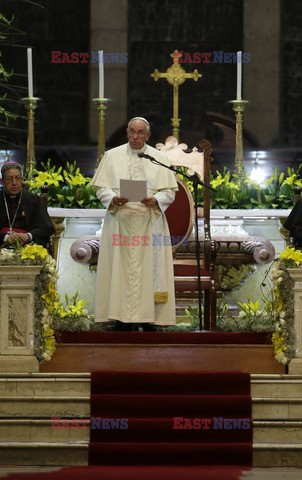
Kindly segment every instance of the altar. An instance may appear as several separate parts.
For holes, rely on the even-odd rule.
[[[95,294],[95,273],[88,265],[75,262],[70,255],[70,248],[74,241],[83,236],[92,236],[101,231],[105,209],[74,209],[48,208],[49,213],[54,222],[59,225],[62,232],[58,243],[57,262],[57,269],[59,274],[58,283],[58,291],[62,298],[67,294],[70,299],[78,291],[79,297],[87,300],[87,309],[93,311]],[[289,215],[290,210],[275,210],[271,209],[259,210],[235,210],[229,209],[223,210],[211,209],[211,232],[212,238],[231,237],[258,236],[270,241],[274,247],[276,258],[285,246],[285,241],[280,231],[282,225],[281,221]],[[248,278],[239,290],[229,294],[228,302],[246,301],[248,297],[252,299],[258,299],[260,295],[259,288],[268,267],[268,264],[258,265],[256,269]],[[202,226],[202,218],[199,222],[201,228]]]
[[[56,226],[59,226],[59,235],[57,249],[57,269],[59,277],[57,283],[57,291],[63,300],[66,294],[70,299],[78,291],[79,297],[85,299],[87,303],[87,309],[92,311],[94,309],[95,287],[95,274],[88,266],[74,262],[70,254],[70,249],[73,242],[78,238],[85,235],[94,235],[101,229],[103,219],[106,211],[102,209],[76,209],[48,208],[49,214]]]

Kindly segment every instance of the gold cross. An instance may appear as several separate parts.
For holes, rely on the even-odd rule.
[[[196,81],[202,76],[196,68],[192,73],[187,73],[183,68],[179,62],[179,59],[183,56],[177,49],[170,55],[173,59],[173,64],[167,69],[165,73],[162,73],[155,69],[153,74],[151,74],[155,81],[161,78],[166,78],[169,84],[173,85],[173,118],[171,119],[172,123],[172,133],[179,141],[179,130],[180,120],[182,120],[178,117],[179,111],[179,94],[178,89],[179,85],[183,84],[187,78],[191,78]]]

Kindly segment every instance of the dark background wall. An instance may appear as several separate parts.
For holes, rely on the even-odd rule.
[[[89,106],[91,102],[89,87],[90,81],[89,64],[51,64],[51,50],[90,52],[91,21],[90,2],[81,0],[64,0],[40,1],[43,9],[21,0],[2,0],[0,11],[8,16],[15,14],[14,26],[25,33],[16,38],[22,46],[16,47],[0,46],[2,54],[1,62],[16,73],[11,83],[23,86],[23,90],[18,92],[18,99],[27,93],[26,46],[33,46],[34,94],[42,99],[36,113],[36,146],[56,146],[61,145],[84,146],[89,145]],[[128,4],[128,115],[147,115],[153,121],[154,139],[160,140],[170,133],[170,119],[172,115],[172,88],[163,78],[156,83],[149,75],[156,68],[163,72],[171,64],[170,53],[176,48],[188,53],[217,51],[232,52],[243,49],[243,0],[150,0],[144,3],[139,0],[130,0]],[[196,67],[204,76],[196,82],[188,79],[180,88],[180,111],[182,135],[192,145],[204,135],[218,145],[221,133],[209,119],[207,113],[213,111],[233,118],[233,113],[228,101],[236,96],[236,67],[234,63],[215,64],[211,63],[183,64],[186,71],[193,71]],[[283,11],[280,44],[280,79],[281,125],[278,146],[287,147],[301,147],[302,101],[302,10],[300,0],[282,1]],[[26,117],[16,122],[17,132],[5,131],[11,142],[26,148]],[[12,102],[12,108],[25,117],[24,105]],[[114,141],[121,143],[117,136]],[[109,15],[119,14],[113,11]],[[12,92],[11,97],[17,99]]]
[[[20,46],[1,45],[2,56],[1,61],[7,69],[15,72],[10,83],[21,86],[16,97],[12,92],[9,96],[16,100],[27,95],[27,64],[26,47],[33,47],[33,69],[34,95],[41,98],[36,115],[37,120],[35,129],[37,145],[80,144],[85,144],[89,141],[88,134],[88,111],[89,71],[88,64],[59,64],[51,63],[51,50],[57,50],[68,52],[89,52],[90,44],[90,2],[79,0],[57,0],[45,1],[37,0],[41,7],[32,4],[21,0],[2,0],[0,10],[4,14],[9,18],[14,15],[13,27],[24,33],[19,35],[14,34],[13,38]],[[9,139],[18,145],[26,145],[26,133],[15,131],[9,134]],[[6,106],[14,109],[21,115],[25,115],[25,110],[23,104],[10,103],[6,102]],[[21,120],[16,123],[17,128],[27,129],[26,119]]]
[[[156,138],[159,131],[163,140],[170,131],[170,121],[172,110],[172,86],[163,78],[156,82],[150,76],[156,67],[162,73],[173,63],[169,56],[175,49],[190,53],[219,51],[236,52],[243,49],[243,2],[239,0],[231,0],[227,2],[222,0],[189,0],[171,1],[151,0],[144,3],[144,8],[140,8],[141,1],[133,0],[128,3],[128,49],[129,53],[128,74],[128,117],[141,114],[150,115],[154,120],[153,128]],[[182,64],[185,70],[192,73],[195,68],[205,76],[196,82],[188,78],[180,88],[180,112],[182,137],[191,144],[200,140],[202,135],[213,138],[217,134],[207,120],[205,112],[214,111],[232,116],[232,107],[226,102],[236,97],[236,63],[215,63]]]
[[[281,91],[282,117],[281,125],[282,125],[281,137],[283,145],[290,146],[301,146],[302,142],[302,3],[298,0],[293,0],[287,1],[283,0],[283,17],[282,26],[283,34],[281,39],[282,65],[281,69],[282,87]]]

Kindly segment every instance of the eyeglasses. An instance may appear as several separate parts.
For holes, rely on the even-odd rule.
[[[129,136],[134,137],[136,134],[138,137],[142,137],[149,133],[149,132],[141,130],[137,131],[135,131],[131,129],[127,130],[127,132]]]
[[[3,179],[4,182],[9,183],[18,182],[22,182],[22,178],[21,176],[11,177],[6,177],[6,175]]]

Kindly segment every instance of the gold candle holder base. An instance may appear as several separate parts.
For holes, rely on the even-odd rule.
[[[98,149],[97,166],[99,165],[102,158],[105,152],[105,120],[106,110],[111,99],[107,98],[95,98],[93,100],[97,107],[98,113],[99,124],[98,133]]]
[[[28,179],[32,179],[32,173],[35,166],[35,153],[34,130],[34,112],[37,106],[38,101],[41,98],[35,97],[27,97],[22,99],[23,102],[27,111],[28,124],[27,147],[27,156],[25,170]]]
[[[243,119],[243,115],[246,105],[250,102],[247,100],[231,100],[230,102],[235,113],[236,123],[236,138],[235,161],[235,173],[239,176],[239,180],[243,176],[244,172],[243,148],[243,136],[242,131]]]

